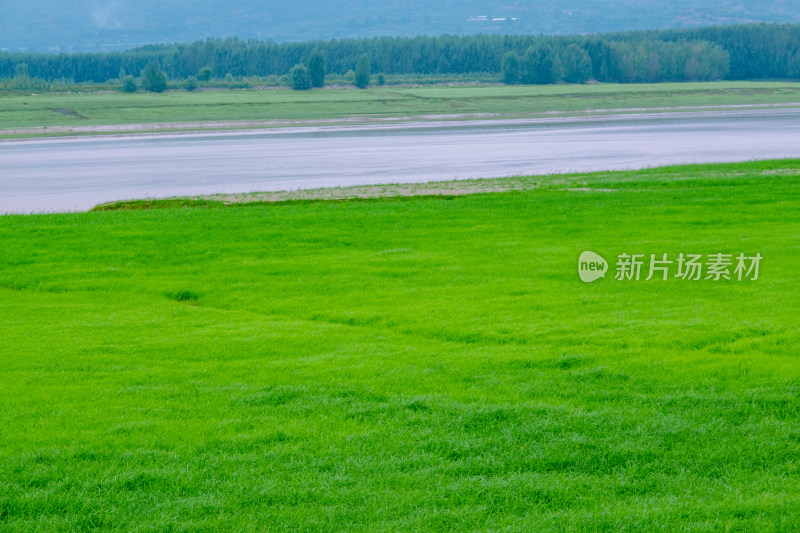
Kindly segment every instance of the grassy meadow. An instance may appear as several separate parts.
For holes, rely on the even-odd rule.
[[[278,531],[797,531],[800,527],[800,217],[800,160],[535,178],[519,190],[468,195],[128,210],[0,218],[0,531]],[[593,250],[612,262],[619,253],[759,253],[764,257],[757,281],[615,281],[612,274],[589,285],[577,279],[577,258],[583,250]]]
[[[242,121],[305,121],[438,116],[491,115],[506,117],[529,117],[552,113],[581,114],[592,111],[610,112],[635,108],[666,108],[767,104],[797,104],[800,100],[800,83],[776,82],[712,82],[708,83],[614,84],[531,86],[504,86],[373,87],[367,90],[334,88],[325,90],[295,91],[281,89],[184,92],[178,91],[156,94],[95,93],[16,95],[0,95],[0,136],[13,136],[10,130],[33,128],[42,129],[25,134],[35,136],[47,134],[44,128],[84,128],[93,126],[214,122],[234,123],[229,125],[205,125],[210,128],[242,127]]]

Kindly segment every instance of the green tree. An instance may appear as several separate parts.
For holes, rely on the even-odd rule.
[[[210,80],[212,76],[212,70],[209,66],[205,66],[200,68],[196,76],[199,81],[206,81],[206,82]]]
[[[546,45],[542,46],[529,48],[524,61],[522,77],[523,83],[534,84],[553,84],[560,80],[560,75],[561,65],[556,54],[550,46]]]
[[[591,38],[583,46],[590,58],[592,69],[591,77],[598,81],[608,81],[609,75],[609,65],[611,61],[612,50],[608,43],[598,38]]]
[[[369,85],[371,76],[370,60],[368,55],[362,53],[357,63],[355,71],[355,85],[360,88],[364,89]]]
[[[800,51],[796,52],[788,58],[788,63],[787,72],[789,77],[796,79],[800,78]]]
[[[707,42],[701,42],[693,45],[693,50],[701,65],[701,80],[716,80],[721,79],[728,74],[730,66],[730,56],[729,52],[718,46],[714,46]],[[785,64],[783,76],[790,76],[791,68],[791,62],[788,57],[782,61]]]
[[[143,88],[148,91],[158,93],[164,92],[167,87],[167,76],[160,64],[157,60],[151,60],[143,70],[141,76],[141,80]]]
[[[15,65],[15,78],[21,79],[30,77],[29,72],[29,66],[25,63],[19,63]]]
[[[502,67],[504,83],[509,84],[516,84],[520,82],[520,62],[519,57],[515,52],[509,51],[503,56]]]
[[[196,76],[192,76],[187,79],[184,84],[185,89],[190,92],[197,90],[198,86],[199,86],[197,77]]]
[[[30,78],[28,65],[25,63],[19,63],[15,65],[15,75],[13,81],[13,87],[17,89],[28,90],[32,88],[31,78]]]
[[[308,58],[308,69],[311,80],[312,87],[324,87],[326,70],[325,61],[325,56],[319,49],[315,49]]]
[[[562,63],[564,71],[564,80],[568,83],[585,83],[590,77],[592,73],[592,64],[589,54],[583,49],[574,43],[567,46],[562,55]]]
[[[289,76],[291,85],[294,90],[309,90],[312,86],[312,82],[309,71],[303,64],[296,64],[290,71]]]
[[[127,75],[122,79],[121,86],[121,91],[128,93],[133,93],[137,91],[137,85],[132,75]]]

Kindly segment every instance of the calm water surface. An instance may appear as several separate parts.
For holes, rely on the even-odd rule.
[[[769,158],[800,157],[800,109],[746,112],[550,121],[509,121],[389,126],[369,128],[325,128],[176,135],[147,135],[0,142],[0,212],[18,213],[85,210],[101,202],[124,199],[213,193],[308,188],[342,185],[372,184],[581,171],[643,168],[668,164],[737,161]]]

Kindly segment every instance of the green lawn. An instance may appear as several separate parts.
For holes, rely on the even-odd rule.
[[[800,160],[542,178],[525,190],[454,197],[434,197],[0,217],[0,530],[241,531],[563,531],[797,531],[800,527]],[[613,275],[588,285],[577,279],[577,259],[587,249],[613,260],[619,253],[759,253],[764,257],[757,281],[615,281]]]
[[[11,95],[0,96],[0,131],[24,128],[73,127],[139,124],[143,123],[329,120],[350,119],[354,117],[415,117],[431,115],[491,114],[509,117],[539,116],[551,112],[579,114],[592,110],[614,110],[636,108],[770,104],[797,104],[800,100],[800,83],[774,82],[714,82],[697,83],[565,85],[543,86],[472,86],[407,88],[397,87],[374,88],[366,90],[340,89],[306,91],[276,90],[170,92],[158,95],[143,93],[132,94],[114,93]]]

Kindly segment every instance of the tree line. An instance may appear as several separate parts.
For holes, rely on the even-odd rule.
[[[0,78],[13,79],[22,73],[34,80],[102,83],[142,75],[147,67],[161,71],[172,80],[186,80],[190,84],[213,78],[286,76],[298,89],[324,85],[325,72],[340,75],[360,70],[359,85],[364,83],[364,72],[382,74],[413,75],[499,73],[507,83],[581,83],[590,80],[621,83],[734,79],[800,79],[800,25],[752,24],[676,30],[630,32],[581,36],[496,35],[419,37],[387,37],[291,43],[230,39],[209,39],[188,44],[150,45],[118,53],[69,54],[0,53]]]
[[[511,51],[505,53],[502,63],[503,80],[508,84],[547,84],[560,82],[583,83],[591,79],[599,81],[623,83],[681,81],[707,81],[724,79],[730,71],[730,53],[720,46],[706,41],[686,41],[670,42],[655,40],[646,40],[629,42],[607,41],[600,39],[588,39],[581,43],[572,43],[559,47],[557,43],[532,46],[522,54]]]

